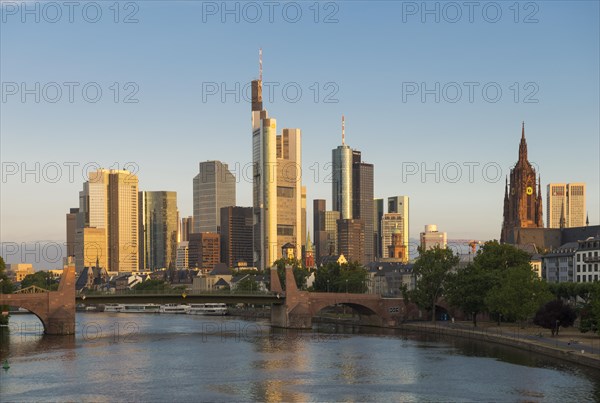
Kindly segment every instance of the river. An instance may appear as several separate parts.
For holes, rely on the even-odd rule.
[[[158,402],[219,401],[433,401],[600,401],[600,372],[507,347],[453,338],[362,327],[346,327],[322,324],[313,331],[298,332],[271,329],[267,321],[244,321],[234,317],[216,318],[186,315],[97,313],[77,313],[77,334],[73,336],[42,336],[39,320],[33,315],[12,316],[10,335],[4,327],[0,340],[0,361],[9,361],[10,369],[0,371],[0,401],[154,401]]]

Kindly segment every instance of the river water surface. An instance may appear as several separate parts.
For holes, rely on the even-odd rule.
[[[509,348],[480,342],[378,329],[323,325],[311,332],[272,330],[267,321],[244,321],[234,317],[216,318],[188,315],[93,313],[78,313],[76,336],[42,336],[39,320],[34,315],[16,315],[11,318],[10,335],[4,327],[0,340],[0,359],[9,361],[10,369],[0,371],[0,401],[180,401],[470,401],[600,401],[600,372]]]

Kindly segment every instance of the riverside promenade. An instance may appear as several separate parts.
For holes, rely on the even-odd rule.
[[[445,321],[441,322],[409,322],[402,324],[399,328],[431,334],[447,335],[470,339],[492,342],[542,354],[567,361],[600,369],[600,337],[590,332],[581,334],[577,328],[560,328],[560,335],[552,337],[550,331],[536,326],[527,326],[523,328],[515,324],[503,324],[499,327],[496,323],[488,322],[483,322],[474,327],[471,322],[456,322]]]

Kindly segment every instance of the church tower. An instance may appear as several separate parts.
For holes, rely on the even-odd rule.
[[[518,161],[510,172],[510,177],[505,186],[503,221],[501,236],[501,242],[511,243],[515,243],[514,236],[514,229],[519,228],[543,228],[542,215],[541,180],[538,175],[536,179],[536,171],[528,161],[527,150],[527,145],[524,130],[524,121],[522,128],[522,136],[520,141]]]

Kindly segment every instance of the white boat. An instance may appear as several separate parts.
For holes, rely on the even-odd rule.
[[[189,310],[187,312],[188,314],[199,315],[220,316],[227,315],[228,311],[226,304],[222,303],[205,303],[203,304],[190,304]]]
[[[190,306],[183,304],[166,304],[160,306],[160,313],[184,314],[187,313],[190,308]]]
[[[123,310],[120,312],[129,313],[160,313],[160,305],[156,304],[123,304]]]
[[[104,312],[123,312],[124,308],[124,305],[122,304],[106,304],[104,307]]]

